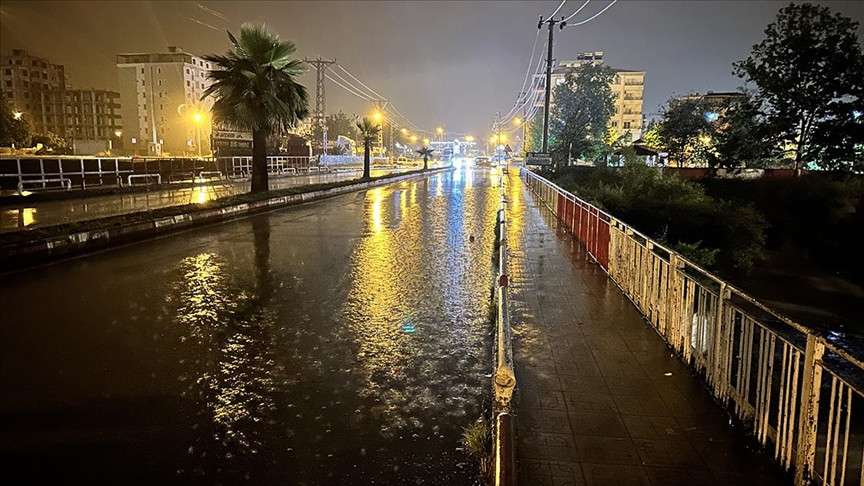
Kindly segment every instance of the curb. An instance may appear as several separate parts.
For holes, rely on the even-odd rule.
[[[221,207],[195,210],[176,215],[164,217],[155,217],[146,221],[131,222],[105,228],[35,239],[24,242],[8,244],[0,247],[0,266],[4,271],[17,270],[61,259],[128,243],[165,235],[191,228],[235,219],[259,212],[291,206],[415,178],[425,177],[453,169],[446,167],[423,172],[390,177],[332,188],[269,198]]]

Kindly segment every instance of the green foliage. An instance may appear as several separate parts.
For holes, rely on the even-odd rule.
[[[719,249],[715,248],[706,248],[702,247],[702,241],[698,241],[693,243],[679,242],[672,246],[674,250],[702,268],[710,268],[714,267]]]
[[[292,128],[309,113],[306,88],[295,81],[295,77],[303,72],[302,61],[293,58],[296,48],[291,41],[281,41],[277,35],[268,31],[262,26],[243,24],[238,40],[231,32],[227,32],[233,48],[224,55],[211,55],[204,58],[216,65],[216,69],[209,72],[211,84],[202,97],[214,96],[213,114],[215,122],[244,130],[257,130],[285,132]]]
[[[857,34],[858,23],[839,14],[833,14],[828,7],[805,3],[799,5],[791,4],[780,10],[775,21],[766,27],[764,40],[753,46],[750,56],[734,65],[734,73],[756,86],[756,100],[774,133],[791,148],[796,170],[808,162],[814,162],[825,168],[848,168],[861,163],[862,157],[861,137],[864,132],[864,119],[860,115],[864,110],[864,59]]]
[[[241,28],[239,39],[228,31],[232,49],[224,55],[204,56],[217,67],[208,73],[211,83],[202,96],[202,100],[212,95],[215,99],[212,109],[214,121],[218,124],[252,132],[253,143],[251,192],[256,192],[269,190],[266,153],[267,137],[273,135],[286,133],[308,114],[308,102],[306,88],[295,81],[295,77],[303,72],[301,60],[292,58],[296,48],[291,41],[281,41],[277,35],[268,31],[262,26],[244,24]]]
[[[706,162],[709,156],[710,148],[710,143],[713,127],[706,114],[714,112],[716,108],[702,98],[672,98],[667,103],[662,113],[662,118],[657,133],[660,142],[667,150],[671,159],[681,166]]]
[[[67,140],[51,132],[32,136],[31,143],[34,146],[41,144],[42,147],[35,153],[38,155],[68,155],[73,153],[73,147],[67,141]]]
[[[0,146],[7,147],[14,146],[18,148],[29,146],[30,142],[30,129],[28,123],[22,118],[16,119],[11,108],[8,104],[4,96],[0,92]]]
[[[377,139],[378,135],[381,131],[381,126],[377,124],[367,117],[364,117],[361,121],[357,122],[356,126],[358,130],[364,146],[364,173],[363,178],[368,179],[371,175],[371,146],[373,141]]]
[[[747,206],[719,201],[706,194],[703,188],[697,184],[664,173],[661,169],[648,167],[638,161],[627,163],[621,169],[599,169],[573,168],[562,171],[555,182],[591,201],[650,237],[673,247],[679,246],[689,252],[684,254],[727,276],[748,272],[762,256],[764,248],[764,233],[765,223],[760,214]]]
[[[353,140],[357,140],[359,136],[358,130],[356,126],[356,116],[352,116],[350,117],[340,110],[338,113],[327,116],[325,120],[328,131],[328,138],[335,139],[340,135],[347,137]]]
[[[603,143],[610,120],[615,111],[615,100],[610,86],[615,77],[615,71],[604,65],[587,64],[577,68],[573,73],[567,75],[564,83],[554,88],[554,105],[551,111],[550,124],[550,150],[557,160],[566,160],[569,153],[576,157],[594,159],[603,155]]]
[[[712,149],[708,154],[708,164],[712,167],[734,168],[742,166],[751,167],[762,165],[779,157],[779,141],[770,126],[761,115],[759,106],[750,93],[743,92],[741,97],[731,98],[717,109],[719,117],[712,127]]]
[[[491,435],[485,421],[479,420],[464,428],[462,438],[463,445],[468,454],[476,458],[481,459],[488,456],[491,444]]]

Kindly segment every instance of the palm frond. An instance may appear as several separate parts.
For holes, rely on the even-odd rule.
[[[210,84],[201,98],[214,97],[213,113],[215,121],[233,127],[250,130],[263,129],[283,131],[291,128],[308,115],[308,95],[305,87],[296,81],[295,77],[303,72],[303,66],[300,60],[291,57],[297,48],[291,41],[281,41],[277,35],[267,31],[264,26],[244,24],[238,36],[227,33],[233,48],[224,55],[209,55],[204,58],[214,64],[216,68],[209,73]]]

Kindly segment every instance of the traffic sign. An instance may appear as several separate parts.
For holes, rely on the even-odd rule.
[[[525,160],[525,165],[551,165],[552,162],[550,153],[536,152],[527,152]]]

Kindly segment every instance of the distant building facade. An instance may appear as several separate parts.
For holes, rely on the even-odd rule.
[[[211,153],[210,140],[211,131],[210,110],[212,106],[212,100],[201,101],[201,96],[209,85],[208,73],[212,67],[210,62],[176,47],[169,47],[167,53],[118,54],[116,60],[119,81],[124,145],[135,152],[152,155],[193,155]]]
[[[102,141],[108,141],[117,142],[119,132],[122,136],[122,125],[120,111],[120,96],[118,92],[108,90],[92,89],[66,89],[66,127],[68,137],[73,140]]]
[[[25,49],[13,49],[9,55],[0,55],[0,90],[14,111],[21,113],[23,118],[29,123],[35,133],[43,134],[49,132],[65,138],[67,129],[65,108],[66,98],[66,78],[64,66],[50,63],[46,58],[30,55]]]
[[[641,71],[613,68],[616,75],[610,87],[615,98],[615,112],[610,121],[610,126],[619,134],[629,133],[633,141],[641,138],[643,126],[643,109],[645,72]],[[567,75],[573,72],[579,67],[587,64],[598,65],[604,64],[604,51],[578,53],[575,59],[561,61],[553,70],[551,77],[553,98],[550,102],[554,102],[554,87],[564,83]],[[539,104],[543,104],[543,97],[539,96]],[[545,89],[541,83],[540,89]]]

